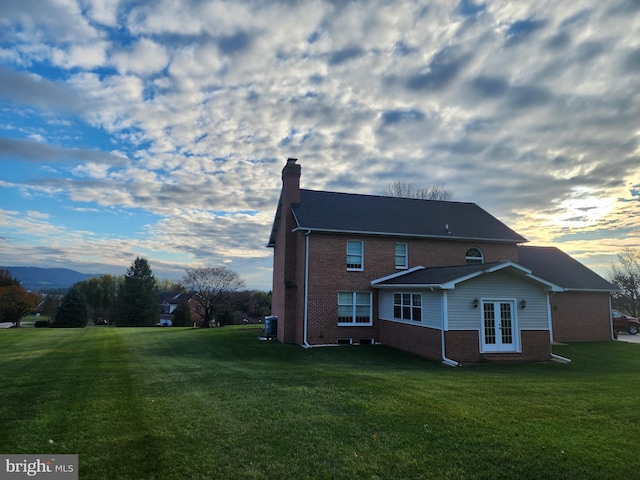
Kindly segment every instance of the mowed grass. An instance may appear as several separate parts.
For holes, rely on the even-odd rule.
[[[261,331],[254,328],[191,329],[90,327],[83,329],[9,329],[0,331],[0,452],[12,454],[79,454],[80,479],[519,479],[615,479],[640,477],[639,443],[640,345],[612,342],[554,347],[554,352],[573,359],[573,364],[479,365],[454,369],[382,346],[331,347],[306,350],[296,346],[258,340]]]

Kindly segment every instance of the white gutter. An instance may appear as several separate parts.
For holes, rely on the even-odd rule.
[[[609,316],[610,328],[611,338],[612,340],[616,340],[616,336],[613,328],[612,311],[611,298],[610,294],[608,299],[609,303]]]
[[[547,294],[547,306],[548,324],[550,335],[550,342],[553,343],[554,341],[553,330],[552,317],[551,296],[552,296],[556,293],[554,292],[553,291],[550,295],[548,291]]]
[[[445,365],[453,367],[457,367],[461,366],[459,363],[451,359],[446,356],[445,337],[445,328],[449,329],[448,328],[448,306],[447,291],[443,289],[442,294],[442,320],[441,339],[441,343],[442,361]]]
[[[305,234],[305,273],[304,284],[305,282],[304,291],[304,301],[303,324],[303,348],[311,348],[307,341],[308,321],[308,297],[309,289],[308,285],[309,273],[309,237],[311,233],[311,230],[308,230]]]
[[[415,234],[399,232],[370,231],[366,230],[352,230],[342,229],[320,228],[316,228],[300,225],[296,217],[296,222],[299,226],[295,227],[292,231],[311,230],[322,233],[335,233],[344,234],[367,235],[420,238],[445,239],[479,241],[487,241],[499,243],[517,244],[529,241],[521,237],[521,240],[515,239],[500,239],[492,238],[445,235],[427,234]]]

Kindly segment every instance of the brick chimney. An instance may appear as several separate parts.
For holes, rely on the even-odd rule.
[[[302,331],[298,325],[299,321],[302,317],[297,313],[298,282],[304,278],[297,270],[297,246],[299,233],[293,231],[297,225],[292,210],[292,204],[300,203],[300,187],[301,167],[295,158],[288,158],[287,162],[282,171],[282,188],[278,210],[281,216],[278,221],[279,225],[274,247],[274,256],[272,302],[272,314],[279,316],[277,327],[277,339],[282,342],[293,342],[298,341]]]
[[[299,201],[300,180],[301,174],[301,166],[296,163],[298,159],[292,158],[288,158],[285,166],[282,171],[283,193],[283,206],[288,209],[292,203],[298,203]]]

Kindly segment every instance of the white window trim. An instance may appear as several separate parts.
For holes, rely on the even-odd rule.
[[[354,327],[364,326],[369,327],[373,325],[373,313],[372,292],[364,292],[349,291],[352,295],[352,322],[338,322],[338,326],[345,326]],[[357,305],[356,300],[356,295],[359,293],[363,294],[368,293],[369,297],[369,315],[370,321],[365,323],[355,322]]]
[[[488,297],[490,298],[481,298],[479,305],[480,323],[478,332],[479,332],[480,353],[495,354],[506,353],[504,354],[515,353],[522,353],[522,348],[521,333],[518,316],[518,304],[516,298]],[[512,312],[512,334],[514,342],[514,348],[507,350],[497,350],[491,346],[485,343],[484,326],[484,303],[507,303],[511,304]]]
[[[485,262],[485,258],[484,253],[481,248],[475,247],[470,247],[465,254],[465,259],[467,264],[484,264]],[[473,249],[477,250],[480,253],[481,257],[469,256],[467,255],[470,250],[472,250]],[[480,262],[476,261],[480,259]]]
[[[347,266],[347,271],[364,271],[364,243],[363,241],[353,240],[348,240],[347,243],[347,257],[346,257],[348,260],[349,252],[349,243],[360,243],[362,248],[361,249],[361,265],[359,268],[349,267]],[[347,264],[348,265],[348,261]]]
[[[404,270],[408,269],[408,263],[409,265],[408,258],[408,244],[406,243],[396,243],[394,247],[394,263],[396,263],[395,268],[398,270]],[[404,245],[405,249],[404,257],[405,261],[405,265],[403,266],[398,266],[396,262],[397,252],[396,254],[395,247],[398,245]]]
[[[424,304],[424,300],[421,292],[395,292],[394,290],[393,294],[392,307],[394,311],[393,316],[393,321],[414,325],[420,325],[423,321],[423,316],[424,312],[423,310]],[[420,320],[416,320],[406,319],[395,317],[395,295],[397,294],[402,295],[407,294],[411,295],[411,303],[410,308],[413,309],[413,295],[420,295]],[[413,310],[412,313],[413,316]]]

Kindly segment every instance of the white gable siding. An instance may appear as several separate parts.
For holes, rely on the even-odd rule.
[[[547,295],[540,285],[522,277],[498,271],[490,274],[486,274],[468,281],[458,284],[455,289],[448,291],[448,317],[450,330],[479,330],[482,319],[482,307],[473,308],[473,299],[512,300],[516,302],[516,316],[519,330],[549,330],[548,318]],[[526,309],[521,309],[519,304],[523,299],[526,300]]]
[[[442,291],[427,291],[422,294],[423,302],[423,324],[430,327],[442,329],[443,314],[442,309]]]
[[[420,292],[416,289],[398,288],[398,290],[380,290],[379,299],[379,316],[381,319],[416,325],[420,325],[435,328],[441,328],[442,324],[442,300],[440,291],[424,291]],[[394,311],[393,307],[394,297],[394,293],[417,293],[421,293],[422,305],[422,320],[420,324],[416,322],[398,320],[394,319]]]

